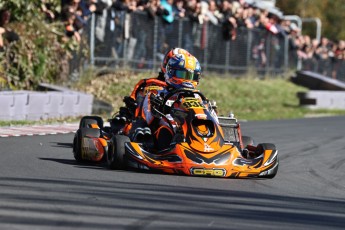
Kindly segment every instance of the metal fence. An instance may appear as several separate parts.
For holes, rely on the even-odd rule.
[[[133,70],[154,70],[158,69],[166,51],[173,47],[181,47],[187,50],[197,57],[201,64],[204,71],[214,71],[223,73],[230,72],[243,72],[247,71],[249,67],[255,67],[256,70],[263,73],[271,72],[278,73],[285,71],[288,67],[288,41],[286,37],[280,36],[275,36],[264,30],[240,28],[237,31],[237,38],[234,40],[226,39],[225,33],[229,33],[229,31],[223,31],[222,25],[214,25],[210,23],[201,24],[185,19],[176,20],[170,24],[165,23],[160,17],[151,18],[146,14],[142,12],[134,12],[129,14],[121,11],[115,13],[115,18],[113,13],[108,13],[108,15],[104,29],[102,39],[98,39],[97,28],[97,17],[92,18],[91,23],[90,44],[91,64],[97,66],[106,66],[110,68],[129,68]]]
[[[173,47],[181,47],[187,50],[197,57],[200,62],[204,72],[233,73],[243,73],[251,69],[256,71],[260,74],[271,74],[282,73],[289,69],[310,70],[345,81],[345,64],[343,60],[323,60],[311,59],[302,61],[298,59],[295,53],[289,51],[289,41],[287,36],[276,36],[264,29],[254,29],[238,28],[236,40],[232,40],[228,38],[229,31],[225,31],[222,26],[209,23],[200,24],[186,19],[179,19],[170,24],[164,23],[161,17],[150,18],[146,13],[140,12],[127,13],[123,11],[117,11],[109,10],[108,15],[104,22],[104,26],[102,31],[97,28],[99,17],[93,16],[90,23],[90,57],[92,65],[118,69],[123,68],[142,71],[158,69],[166,51]]]
[[[341,81],[345,81],[345,61],[340,59],[337,59],[332,57],[332,58],[323,59],[319,59],[313,58],[301,61],[302,69],[322,74],[331,78],[336,79]]]

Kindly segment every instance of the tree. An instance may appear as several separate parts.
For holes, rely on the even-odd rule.
[[[341,22],[345,21],[345,5],[343,0],[276,0],[277,7],[283,11],[285,15],[298,15],[302,18],[306,18],[315,17],[320,18],[322,25],[322,36],[328,37],[332,40],[340,40],[345,39],[345,24]],[[303,33],[315,36],[315,25],[306,22],[303,26]]]
[[[54,82],[62,79],[62,73],[61,69],[62,63],[68,55],[67,44],[63,42],[64,34],[64,29],[63,24],[59,20],[52,22],[47,21],[46,14],[42,11],[41,4],[48,1],[53,10],[57,13],[60,6],[59,0],[44,0],[40,1],[28,0],[9,0],[0,2],[0,9],[8,9],[11,13],[11,19],[7,29],[13,31],[19,35],[20,40],[7,45],[5,51],[0,54],[0,81],[2,85],[7,88],[18,89],[30,89],[35,88],[40,82]]]

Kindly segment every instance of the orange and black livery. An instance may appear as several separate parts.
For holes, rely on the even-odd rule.
[[[74,155],[76,160],[102,161],[106,161],[110,169],[122,169],[133,168],[150,171],[193,176],[221,177],[230,178],[250,178],[254,177],[265,178],[273,178],[278,172],[278,151],[274,144],[264,143],[254,145],[253,138],[242,135],[240,125],[235,117],[218,117],[211,113],[205,101],[208,101],[200,91],[182,88],[164,97],[164,106],[161,117],[171,124],[173,132],[173,139],[166,149],[157,149],[150,136],[137,142],[123,129],[130,124],[126,124],[122,127],[117,125],[110,119],[110,127],[104,127],[102,119],[94,116],[88,116],[81,119],[80,126],[74,138]]]

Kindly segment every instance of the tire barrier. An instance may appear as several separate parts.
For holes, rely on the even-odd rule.
[[[92,111],[93,97],[92,95],[69,90],[63,91],[52,91],[44,92],[22,91],[4,91],[0,92],[0,120],[4,120],[8,121],[13,120],[44,120],[54,118],[77,117],[77,116],[90,115]]]
[[[6,94],[2,93],[0,97],[0,120],[11,120],[14,114],[14,107],[15,103],[14,100],[14,96],[10,94]]]
[[[301,106],[312,109],[338,109],[345,110],[345,91],[336,91],[312,90],[308,92],[301,92],[297,94]]]
[[[310,89],[310,91],[306,92],[300,92],[296,94],[299,99],[299,104],[304,107],[312,109],[338,109],[345,110],[345,83],[341,81],[331,78],[321,74],[309,71],[297,71],[295,76],[290,79],[294,83]]]
[[[308,88],[312,90],[325,90],[330,91],[328,90],[335,91],[345,91],[345,83],[336,79],[331,78],[321,74],[309,71],[297,71],[295,76],[291,78],[291,81],[298,85],[300,85]]]

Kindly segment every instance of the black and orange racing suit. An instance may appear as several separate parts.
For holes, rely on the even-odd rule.
[[[125,135],[136,135],[136,129],[141,129],[147,127],[152,131],[154,141],[158,150],[168,147],[172,138],[174,134],[174,130],[172,130],[170,125],[168,125],[168,121],[164,120],[168,117],[163,118],[159,118],[153,113],[152,108],[151,95],[161,95],[162,99],[172,90],[166,83],[158,78],[152,78],[148,79],[143,79],[138,82],[134,88],[130,96],[129,96],[134,103],[135,101],[135,106],[132,106],[133,120],[131,123],[128,123],[124,130]],[[177,95],[172,96],[172,101],[176,100]],[[213,113],[217,116],[215,110],[211,113]],[[170,120],[171,123],[175,121]],[[210,107],[211,111],[213,109]],[[207,106],[208,108],[208,101]]]
[[[146,95],[150,92],[156,92],[156,93],[160,90],[164,89],[167,85],[164,78],[164,73],[160,72],[158,77],[154,78],[142,79],[136,84],[130,95],[124,98],[124,101],[126,105],[126,108],[130,111],[131,117],[132,122],[128,123],[127,124],[124,129],[124,133],[127,135],[134,132],[137,127],[144,125],[143,122],[138,122],[145,120],[141,117],[142,103]],[[133,126],[133,122],[138,125]]]

